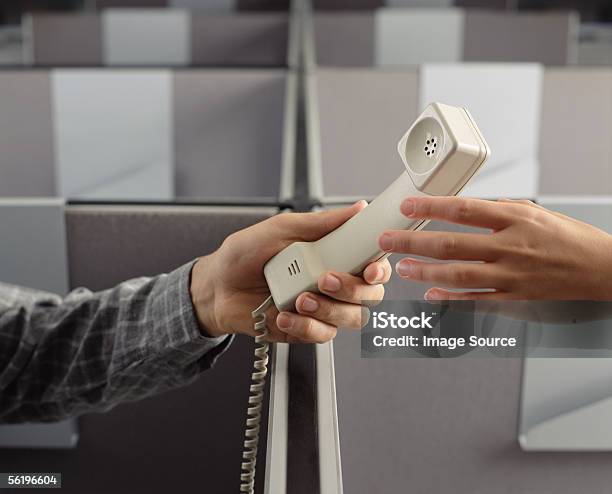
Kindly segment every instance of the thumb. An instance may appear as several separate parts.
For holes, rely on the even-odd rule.
[[[351,206],[322,212],[304,213],[299,215],[299,220],[294,225],[294,235],[304,240],[309,241],[317,240],[340,226],[367,206],[366,200],[361,200]]]

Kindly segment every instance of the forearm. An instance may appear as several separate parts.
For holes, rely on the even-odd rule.
[[[80,288],[63,299],[57,296],[0,285],[0,422],[49,421],[77,415],[85,412],[106,410],[123,401],[135,400],[192,382],[202,371],[210,367],[216,358],[229,345],[228,338],[209,338],[203,335],[197,322],[189,293],[191,265],[187,265],[167,275],[132,280],[97,294]]]

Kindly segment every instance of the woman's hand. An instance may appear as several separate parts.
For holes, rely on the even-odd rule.
[[[447,261],[474,261],[435,263],[407,257],[397,264],[396,269],[399,275],[408,280],[424,282],[437,285],[425,294],[427,300],[501,300],[505,299],[612,300],[612,236],[590,225],[544,208],[529,201],[501,200],[497,202],[457,197],[418,197],[406,199],[401,206],[402,213],[411,218],[439,220],[464,225],[489,229],[488,234],[417,231],[387,231],[378,240],[383,251],[409,254]],[[448,289],[463,289],[459,293]],[[474,290],[489,289],[485,293]]]
[[[264,264],[276,254],[292,243],[298,241],[314,241],[334,230],[366,206],[365,200],[350,207],[318,213],[296,213],[280,214],[272,218],[230,235],[216,252],[197,261],[192,272],[191,294],[201,327],[210,336],[239,333],[255,336],[251,314],[270,294],[263,273]],[[279,314],[273,307],[268,313],[269,341],[321,343],[334,338],[338,327],[358,329],[362,326],[362,300],[382,300],[384,293],[383,284],[389,280],[392,270],[387,260],[370,264],[365,270],[363,277],[337,272],[326,272],[319,278],[318,287],[321,293],[302,293],[296,301],[297,313],[283,312]]]

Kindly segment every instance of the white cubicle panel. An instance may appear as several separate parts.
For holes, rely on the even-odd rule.
[[[407,66],[430,62],[459,62],[462,58],[465,15],[462,9],[405,9],[383,8],[376,11],[375,18],[375,64],[379,66]]]
[[[183,66],[190,64],[191,54],[190,17],[188,11],[177,9],[107,9],[102,15],[104,61],[106,65],[153,66]]]
[[[542,67],[535,64],[426,64],[420,70],[419,109],[434,101],[465,107],[469,110],[492,150],[491,157],[474,181],[465,190],[465,195],[489,198],[533,198],[537,195],[538,159],[542,74]]]
[[[39,66],[81,66],[100,65],[102,61],[102,24],[100,16],[95,14],[54,13],[35,13],[24,16],[23,22],[25,62]]]
[[[465,28],[463,52],[463,60],[483,62],[534,62],[546,65],[565,65],[576,62],[577,56],[579,17],[577,12],[519,12],[475,10],[465,10]]]
[[[35,71],[1,71],[0,79],[0,197],[31,196],[47,197],[55,195],[54,152],[50,78],[48,73]]]
[[[271,197],[275,198],[279,196],[283,150],[283,136],[285,101],[287,77],[286,72],[281,70],[208,70],[179,72],[174,75],[174,93],[176,148],[176,194],[182,197]]]
[[[57,70],[52,72],[52,79],[57,177],[59,195],[73,199],[135,199],[164,200],[173,198],[173,165],[172,78],[170,71],[110,71],[101,70]]]
[[[66,233],[63,201],[56,199],[0,199],[0,226],[3,232],[0,248],[0,283],[13,284],[63,295],[68,292],[68,266]],[[51,424],[0,425],[0,448],[71,448],[76,446],[78,435],[76,422],[72,420]]]
[[[317,100],[311,103],[315,108],[315,117],[320,143],[321,188],[324,198],[351,197],[373,197],[381,192],[406,169],[397,153],[397,143],[417,116],[418,76],[416,71],[374,71],[366,69],[321,69],[308,82],[316,88]]]
[[[540,175],[540,194],[579,195],[591,194],[612,195],[612,140],[609,135],[612,124],[612,68],[594,68],[576,67],[563,69],[546,69],[543,81],[543,88],[540,157],[541,168]]]
[[[316,12],[313,17],[313,32],[317,64],[321,66],[333,66],[368,67],[374,64],[375,13],[368,11],[347,11],[345,12]]]
[[[519,438],[523,449],[530,451],[612,451],[612,417],[610,413],[612,402],[609,383],[612,372],[612,352],[608,349],[599,349],[596,353],[589,349],[576,347],[567,351],[569,358],[539,358],[531,357],[524,360]],[[539,198],[539,203],[545,207],[588,223],[612,234],[612,197],[561,197],[549,196]],[[589,339],[598,332],[601,337],[609,337],[609,320],[591,322],[584,330],[590,333]]]

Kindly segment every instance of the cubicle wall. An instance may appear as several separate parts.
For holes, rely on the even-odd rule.
[[[81,434],[78,450],[71,452],[0,451],[0,463],[10,471],[43,470],[62,472],[65,481],[62,489],[72,493],[88,492],[93,484],[101,492],[140,492],[165,493],[178,487],[185,492],[201,489],[203,481],[210,492],[238,491],[241,456],[252,363],[253,339],[248,337],[238,337],[213,369],[207,372],[193,385],[136,403],[122,405],[103,415],[91,414],[80,418]],[[272,216],[278,211],[274,208],[186,206],[83,206],[67,206],[65,217],[70,288],[83,286],[100,291],[132,277],[148,276],[170,271],[183,264],[215,250],[229,234]],[[258,462],[259,471],[265,471],[265,433],[264,429]],[[19,249],[10,251],[29,255],[23,248],[31,245],[25,232]],[[54,231],[42,240],[49,242],[61,233]],[[49,206],[46,214],[57,214],[58,208]],[[258,477],[259,493],[263,485],[262,475]],[[17,226],[22,230],[25,224],[22,220]]]
[[[50,291],[59,294],[66,294],[69,290],[66,233],[63,201],[56,199],[26,200],[0,199],[0,222],[3,232],[0,248],[0,283],[14,284],[36,290]],[[78,440],[77,421],[67,420],[55,424],[17,425],[0,425],[0,448],[74,448]]]
[[[424,107],[431,101],[440,101],[468,107],[492,149],[492,156],[486,166],[464,193],[469,196],[486,197],[534,198],[538,190],[538,149],[540,128],[541,66],[528,64],[428,65],[417,70],[321,69],[309,74],[310,96],[310,132],[313,137],[311,187],[314,196],[325,203],[348,197],[375,197],[405,169],[397,152],[397,143]]]
[[[190,199],[203,200],[262,198],[277,201],[281,184],[292,180],[292,152],[295,135],[296,76],[282,69],[196,69],[181,71],[154,69],[56,69],[0,72],[0,106],[7,109],[0,114],[0,164],[6,172],[0,182],[0,196],[55,196],[84,200],[156,200]]]
[[[199,11],[182,9],[124,8],[109,8],[100,13],[36,13],[26,16],[23,21],[24,51],[25,64],[39,66],[179,66],[272,66],[281,67],[287,65],[289,29],[289,15],[281,12],[264,13]]]
[[[315,13],[314,18],[315,40],[317,47],[317,62],[324,66],[372,66],[393,67],[417,65],[424,63],[483,62],[531,62],[549,65],[564,65],[577,62],[579,35],[579,16],[572,12],[511,12],[454,8],[397,8],[390,7],[367,11]]]
[[[539,194],[609,194],[612,160],[612,145],[607,137],[612,121],[612,67],[544,66],[539,64],[511,62],[501,63],[421,63],[417,66],[369,67],[369,58],[373,52],[351,42],[362,29],[369,40],[374,25],[372,13],[314,14],[314,19],[306,20],[304,46],[308,67],[306,82],[307,119],[310,149],[310,188],[313,198],[324,204],[345,202],[349,199],[375,197],[404,169],[395,147],[398,141],[426,105],[435,100],[468,108],[492,149],[491,158],[464,192],[468,196],[488,198],[534,198]],[[329,50],[335,27],[341,41]],[[423,47],[427,44],[421,39],[415,46]],[[398,46],[414,46],[406,40]],[[511,30],[521,32],[520,23]],[[410,17],[412,11],[406,10],[403,15]]]
[[[603,344],[600,348],[594,350],[590,344],[580,345],[588,341],[574,333],[575,347],[565,349],[566,358],[540,358],[531,356],[524,359],[521,396],[520,404],[519,439],[522,448],[527,451],[612,451],[611,401],[609,384],[612,370],[611,350]],[[567,196],[544,196],[539,199],[540,204],[547,208],[591,224],[612,234],[612,196]],[[609,317],[601,321],[595,320],[582,325],[586,338],[592,342],[599,337],[609,339]],[[544,326],[541,330],[551,337],[558,328]]]

